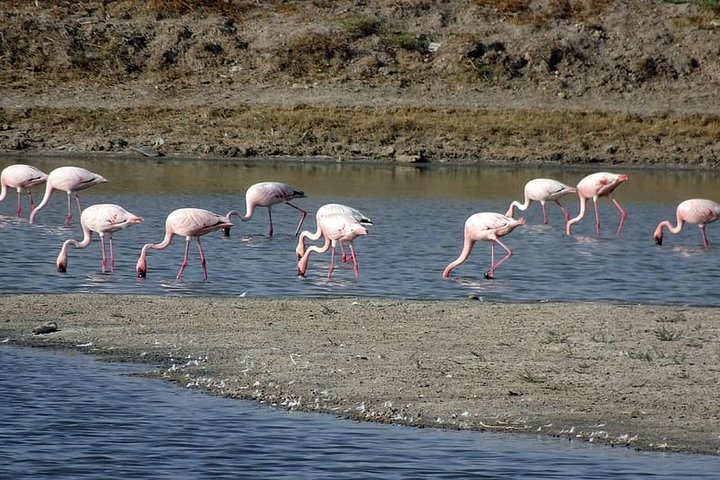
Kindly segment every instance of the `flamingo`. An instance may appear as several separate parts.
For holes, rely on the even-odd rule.
[[[300,229],[302,224],[308,212],[290,202],[297,198],[305,198],[304,192],[296,190],[292,187],[284,183],[276,182],[261,182],[251,185],[246,192],[246,213],[243,217],[239,212],[232,210],[225,215],[229,218],[234,215],[240,218],[243,222],[248,221],[252,218],[255,207],[267,207],[269,219],[269,236],[273,237],[272,208],[273,205],[284,203],[294,208],[300,212],[301,217],[295,232],[296,237]],[[229,236],[230,228],[224,228],[223,231],[224,236]]]
[[[466,261],[469,256],[476,241],[482,240],[491,242],[491,263],[490,270],[484,273],[485,278],[489,279],[493,279],[495,270],[512,256],[513,251],[498,239],[512,232],[517,227],[525,223],[524,218],[516,219],[499,213],[491,212],[480,212],[472,215],[466,220],[464,228],[464,244],[460,256],[446,267],[442,274],[443,278],[449,278],[450,274],[452,270]],[[502,247],[507,253],[499,262],[495,263],[495,245],[496,243]]]
[[[183,208],[172,211],[168,216],[165,225],[165,236],[161,243],[154,244],[150,243],[144,245],[136,265],[137,276],[145,279],[147,271],[146,257],[148,250],[159,250],[167,248],[171,243],[174,235],[184,236],[186,241],[184,256],[176,279],[180,279],[187,265],[190,241],[194,238],[197,242],[198,249],[205,281],[208,277],[205,258],[200,239],[204,235],[223,228],[228,228],[233,226],[228,217],[207,210],[196,208]]]
[[[534,200],[540,203],[543,214],[543,224],[548,224],[548,217],[545,204],[548,201],[553,201],[558,205],[564,214],[566,223],[570,219],[570,215],[566,208],[560,203],[559,199],[563,196],[569,193],[573,193],[577,191],[576,187],[571,187],[553,179],[541,178],[536,178],[527,182],[524,188],[524,202],[513,201],[510,205],[505,215],[509,217],[513,217],[515,207],[524,212]]]
[[[21,194],[23,189],[25,189],[30,201],[30,210],[34,209],[35,205],[30,188],[45,183],[47,179],[48,175],[37,168],[33,166],[22,164],[15,164],[4,168],[0,174],[0,201],[5,199],[8,192],[8,188],[15,188],[17,192],[17,216],[21,217]]]
[[[613,202],[620,212],[621,217],[616,234],[620,235],[627,216],[626,211],[612,193],[620,185],[629,179],[628,174],[617,174],[605,172],[596,172],[585,177],[577,184],[577,191],[580,201],[580,210],[578,215],[572,219],[568,220],[566,224],[566,233],[570,236],[572,225],[580,221],[585,215],[587,199],[592,198],[594,205],[596,221],[596,234],[600,235],[600,222],[597,202],[599,197],[607,196]]]
[[[312,246],[308,247],[298,262],[298,275],[304,276],[307,269],[310,254],[313,252],[324,253],[332,246],[331,259],[330,267],[328,273],[328,279],[332,275],[335,265],[334,261],[337,242],[344,242],[348,244],[351,254],[356,282],[359,278],[359,270],[356,256],[353,244],[355,238],[368,234],[366,227],[355,220],[350,216],[342,214],[328,214],[318,218],[318,224],[323,236],[325,237],[325,242],[322,247]]]
[[[704,199],[689,199],[680,203],[676,209],[676,216],[677,224],[673,227],[669,221],[665,220],[659,223],[654,233],[654,240],[657,245],[662,245],[663,237],[663,227],[665,227],[673,234],[677,234],[682,230],[684,222],[695,224],[699,226],[704,247],[708,247],[709,244],[706,233],[706,224],[714,222],[720,218],[720,204],[710,200]]]
[[[307,238],[314,241],[320,239],[322,235],[320,224],[321,217],[332,214],[342,214],[350,217],[358,223],[364,226],[373,226],[372,220],[365,215],[354,208],[341,204],[331,203],[321,206],[316,213],[316,220],[317,228],[315,232],[305,231],[301,232],[299,236],[296,252],[299,259],[303,256],[305,249],[304,239]],[[346,254],[340,241],[340,246],[342,253],[342,262],[346,261]]]
[[[104,177],[81,167],[69,166],[63,166],[55,169],[50,172],[47,178],[47,183],[44,196],[39,205],[32,210],[30,217],[30,224],[34,223],[36,215],[48,202],[54,190],[61,190],[67,193],[68,212],[65,224],[68,224],[72,220],[71,202],[71,198],[74,193],[76,199],[79,213],[82,211],[78,191],[86,189],[95,185],[108,182]]]
[[[113,233],[130,227],[135,224],[143,222],[143,218],[137,216],[127,211],[119,205],[111,204],[96,204],[88,207],[82,211],[80,220],[84,235],[82,241],[71,239],[65,241],[57,258],[56,264],[59,272],[66,272],[68,263],[67,253],[70,246],[79,249],[87,248],[91,243],[93,231],[100,236],[102,255],[101,272],[105,273],[108,262],[106,255],[105,240],[105,234],[109,239],[109,263],[110,271],[114,273]]]

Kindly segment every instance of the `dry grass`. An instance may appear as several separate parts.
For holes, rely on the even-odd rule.
[[[581,21],[596,16],[612,6],[614,0],[590,0],[586,1],[568,0],[550,0],[543,2],[528,0],[475,0],[476,4],[481,7],[490,9],[519,22],[539,24],[559,19],[564,20]]]
[[[131,143],[144,143],[162,133],[169,150],[192,151],[203,146],[205,154],[229,155],[247,148],[260,155],[361,155],[377,158],[382,147],[393,144],[400,152],[421,153],[429,158],[442,159],[485,158],[488,146],[510,158],[555,159],[569,164],[591,158],[608,158],[605,149],[610,142],[635,151],[643,151],[643,147],[679,135],[710,144],[720,137],[720,117],[713,115],[678,115],[646,117],[626,114],[573,112],[464,110],[444,108],[388,108],[300,106],[289,108],[254,106],[211,109],[130,108],[118,110],[51,109],[35,108],[29,111],[6,111],[1,121],[21,128],[28,124],[39,131],[68,132],[76,136],[79,142],[90,137],[122,138]],[[562,155],[557,158],[558,138],[563,138]],[[189,129],[194,132],[191,141],[183,134]],[[417,145],[423,145],[426,151],[418,152]]]

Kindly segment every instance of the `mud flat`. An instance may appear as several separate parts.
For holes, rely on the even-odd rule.
[[[720,420],[716,395],[720,381],[720,309],[585,303],[551,304],[502,304],[471,300],[435,301],[353,298],[315,299],[200,297],[194,298],[80,294],[46,295],[0,295],[0,339],[4,344],[79,350],[106,360],[149,364],[147,375],[222,396],[254,400],[283,408],[330,413],[359,420],[419,426],[554,435],[617,446],[718,455],[720,448]],[[59,331],[33,335],[33,329],[47,322],[56,322]]]

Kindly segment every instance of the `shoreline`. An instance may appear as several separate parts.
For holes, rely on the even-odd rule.
[[[226,397],[252,400],[288,409],[333,414],[351,419],[423,427],[513,432],[571,438],[605,445],[685,453],[720,454],[720,417],[716,411],[715,392],[720,382],[720,308],[589,303],[493,303],[474,300],[406,300],[375,298],[312,298],[163,297],[127,295],[63,294],[0,294],[0,341],[8,345],[72,349],[104,360],[148,364],[146,376]],[[49,321],[56,322],[60,331],[34,336],[33,329]]]
[[[518,162],[507,159],[484,160],[456,159],[439,162],[412,162],[404,163],[382,158],[360,156],[352,157],[333,157],[321,155],[312,156],[298,155],[263,155],[244,157],[193,155],[189,153],[175,153],[163,154],[155,157],[145,156],[135,150],[109,152],[105,151],[81,151],[35,150],[16,151],[0,150],[0,159],[20,161],[38,159],[52,160],[77,159],[84,161],[93,160],[109,160],[157,162],[195,162],[199,161],[220,162],[231,164],[256,164],[331,165],[343,164],[357,166],[429,169],[456,168],[478,169],[483,168],[539,168],[552,170],[609,171],[623,170],[633,172],[651,171],[694,172],[704,173],[714,172],[718,169],[709,165],[674,163],[667,164],[626,162],[621,161],[571,164],[543,160]]]

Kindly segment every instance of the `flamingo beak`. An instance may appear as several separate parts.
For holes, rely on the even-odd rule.
[[[57,265],[57,269],[59,271],[57,272],[64,273],[67,271],[66,265],[61,263]]]

